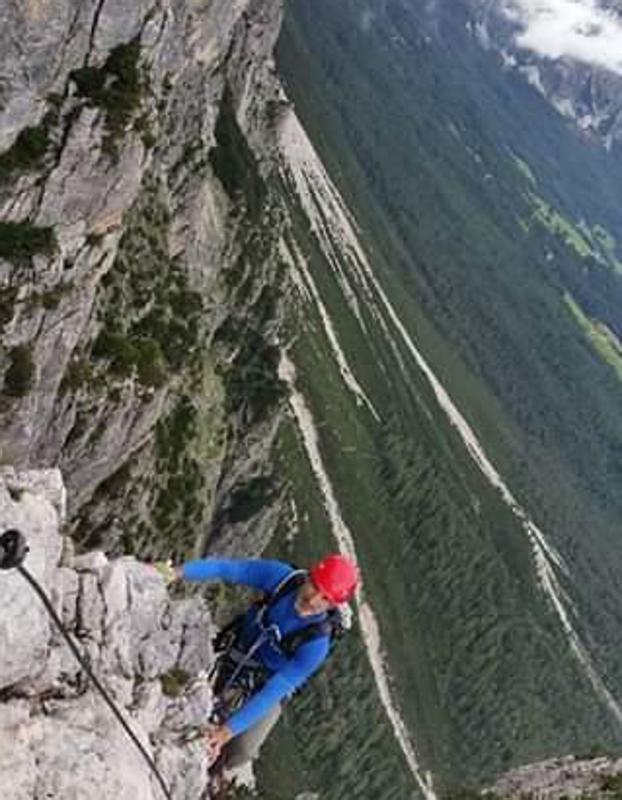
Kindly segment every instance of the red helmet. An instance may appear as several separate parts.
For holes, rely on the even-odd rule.
[[[352,596],[359,582],[359,571],[354,561],[349,557],[339,554],[328,554],[311,568],[309,575],[314,585],[327,599],[336,604],[348,601]]]

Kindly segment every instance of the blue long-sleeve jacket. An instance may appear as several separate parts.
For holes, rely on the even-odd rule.
[[[288,657],[275,647],[269,640],[263,643],[254,654],[254,658],[261,662],[271,674],[264,686],[245,703],[227,722],[234,736],[238,736],[266,715],[272,707],[291,694],[311,676],[325,660],[329,652],[329,635],[323,635],[303,643],[297,647],[293,655]],[[243,584],[268,593],[274,591],[286,575],[293,570],[292,566],[279,561],[259,559],[202,559],[184,563],[183,576],[185,580],[192,581],[222,580],[227,582]],[[296,592],[291,592],[282,597],[269,609],[264,622],[277,625],[282,636],[326,619],[326,613],[302,618],[295,609]],[[260,633],[254,613],[248,612],[245,618],[240,636],[244,645],[250,645]]]

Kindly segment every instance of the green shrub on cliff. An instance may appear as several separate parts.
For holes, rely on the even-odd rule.
[[[9,352],[9,356],[10,364],[4,376],[4,385],[3,392],[8,395],[14,397],[23,397],[27,395],[32,387],[35,371],[35,367],[32,355],[32,347],[28,344],[24,344],[13,347]]]

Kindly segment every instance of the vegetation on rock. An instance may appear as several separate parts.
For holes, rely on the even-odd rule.
[[[103,149],[111,155],[116,153],[120,139],[125,133],[130,123],[139,110],[146,87],[146,82],[140,71],[140,39],[136,38],[130,42],[117,46],[110,53],[101,67],[86,66],[73,71],[70,76],[76,85],[79,95],[87,99],[90,104],[100,108],[104,114],[106,134],[103,143]]]
[[[26,222],[15,222],[1,221],[0,226],[0,257],[17,265],[30,264],[30,259],[37,254],[52,255],[56,249],[57,245],[55,234],[51,227],[39,227]]]
[[[14,347],[8,352],[9,364],[4,376],[4,382],[3,393],[12,397],[20,398],[26,396],[30,391],[32,387],[35,373],[35,366],[33,358],[32,346],[29,344],[22,344]]]

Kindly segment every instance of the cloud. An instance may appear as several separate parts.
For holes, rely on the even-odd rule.
[[[368,9],[364,9],[362,13],[360,22],[362,31],[366,33],[371,29],[374,20],[374,15],[372,11]]]
[[[516,22],[520,30],[515,39],[519,47],[534,51],[541,55],[554,59],[565,57],[608,69],[622,75],[622,17],[594,0],[501,0],[505,14]]]

